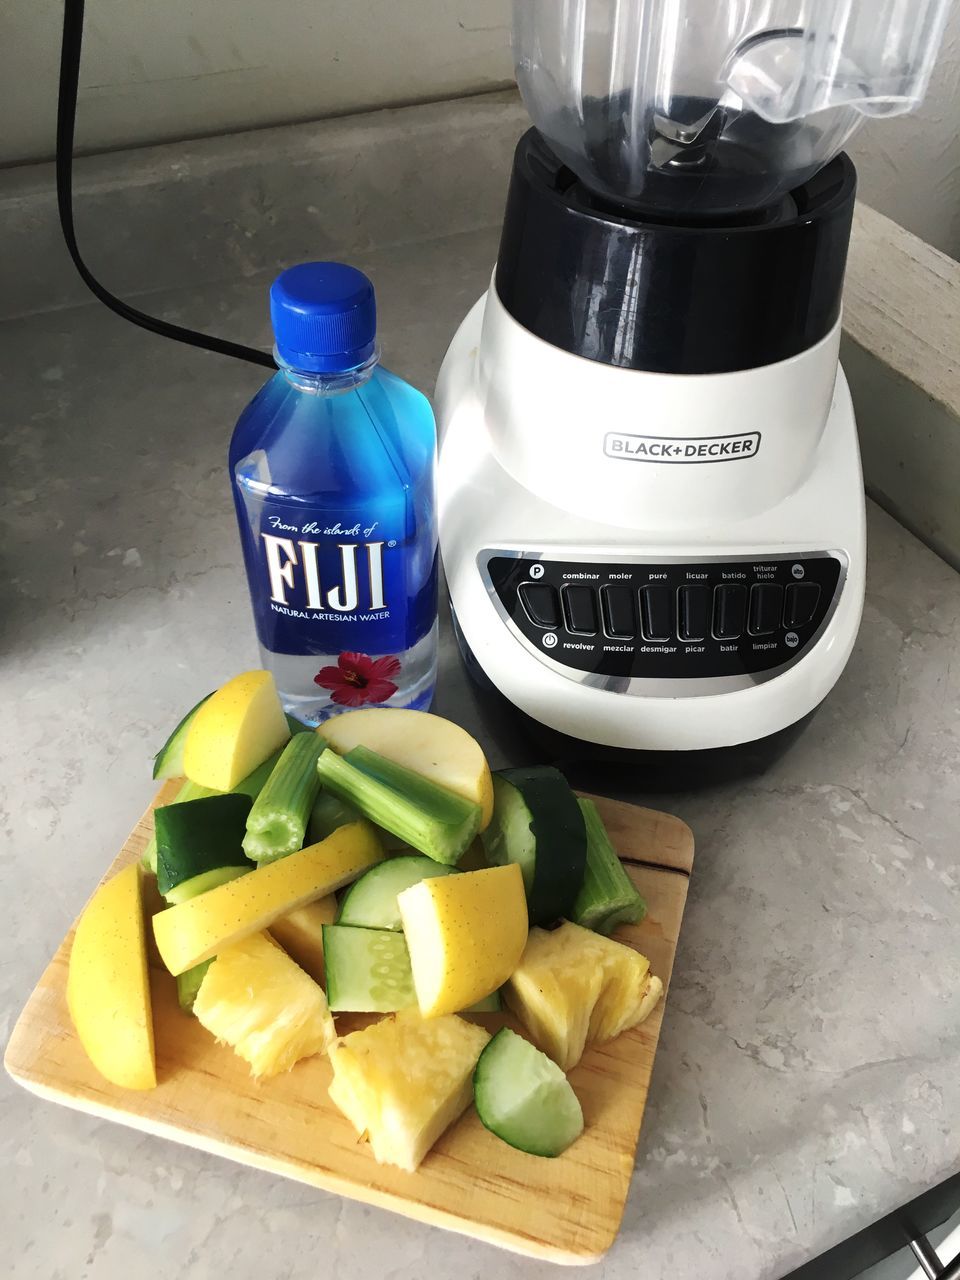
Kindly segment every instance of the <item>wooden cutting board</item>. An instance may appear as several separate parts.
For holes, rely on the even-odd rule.
[[[331,1073],[327,1058],[307,1059],[281,1077],[255,1084],[245,1064],[177,1006],[175,983],[153,953],[151,973],[159,1087],[149,1092],[128,1092],[104,1081],[89,1062],[73,1030],[65,999],[71,928],[26,1005],[6,1049],[5,1066],[14,1079],[42,1097],[167,1138],[531,1256],[569,1265],[594,1262],[610,1247],[620,1226],[663,1015],[664,1002],[643,1025],[606,1045],[589,1049],[569,1078],[584,1108],[586,1132],[562,1157],[550,1160],[516,1151],[485,1130],[472,1109],[440,1139],[415,1175],[379,1165],[326,1095]],[[650,957],[652,972],[669,982],[695,848],[689,828],[677,818],[640,807],[594,797],[612,839],[650,908],[642,925],[621,930],[617,936]],[[107,877],[140,855],[153,830],[152,808],[172,801],[180,784],[175,780],[164,785],[123,846]],[[372,1019],[338,1017],[338,1028],[345,1032]],[[490,1015],[477,1019],[492,1029],[511,1021],[510,1016]]]

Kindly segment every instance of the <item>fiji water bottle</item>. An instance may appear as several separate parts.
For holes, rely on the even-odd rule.
[[[432,410],[425,396],[379,365],[374,288],[362,271],[336,263],[302,263],[282,273],[271,287],[270,302],[278,371],[244,410],[234,431],[229,461],[246,570],[263,664],[273,671],[286,710],[306,724],[314,725],[341,711],[370,705],[427,709],[434,693],[437,659],[437,533],[434,484],[436,435]]]

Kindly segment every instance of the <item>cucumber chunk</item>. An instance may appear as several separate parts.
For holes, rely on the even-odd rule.
[[[154,758],[153,779],[162,780],[183,776],[184,772],[183,766],[184,748],[188,731],[197,712],[212,694],[208,694],[203,698],[182,718]]]
[[[570,914],[584,881],[587,842],[584,818],[575,795],[563,775],[553,767],[540,766],[503,770],[493,775],[494,799],[493,819],[481,838],[490,865],[519,864],[523,875],[530,925],[546,924]]]
[[[545,1054],[509,1028],[504,1028],[494,1036],[481,1053],[474,1072],[474,1088],[477,1113],[485,1127],[513,1147],[533,1155],[555,1158],[568,1148],[583,1131],[584,1124],[581,1106],[563,1071]]]
[[[157,848],[157,882],[160,893],[165,897],[177,886],[206,872],[226,866],[251,868],[241,846],[252,802],[248,796],[230,793],[176,803],[158,808],[154,814]]]
[[[177,793],[172,803],[179,803],[211,796],[226,794],[243,794],[254,800],[266,782],[281,754],[279,749],[274,755],[270,757],[237,784],[233,793],[223,793],[186,780]],[[141,856],[141,865],[156,876],[157,870],[157,856],[156,833],[148,841]]]
[[[456,868],[438,863],[423,855],[402,855],[379,864],[363,874],[347,891],[340,905],[337,917],[337,924],[399,932],[402,925],[397,899],[399,893],[424,879],[456,873]]]
[[[323,925],[323,945],[328,1003],[331,1011],[350,1012],[394,1012],[416,1006],[417,1002],[406,943],[402,934],[384,930],[350,927],[342,925]]]

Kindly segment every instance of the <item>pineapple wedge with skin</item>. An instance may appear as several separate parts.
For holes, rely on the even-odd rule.
[[[334,1074],[328,1095],[361,1136],[368,1139],[377,1162],[414,1172],[439,1137],[467,1108],[472,1100],[472,1076],[478,1057],[490,1038],[490,1032],[457,1016],[449,1015],[423,1020],[416,1010],[407,1010],[333,1042],[329,1051]]]
[[[662,981],[649,973],[649,961],[630,947],[566,921],[557,930],[530,929],[526,950],[506,989],[506,1003],[548,1055],[566,1072],[575,1067],[588,1043],[608,1041],[647,1018],[663,994]]]
[[[265,933],[256,934],[222,950],[209,966],[192,1009],[199,1021],[220,1041],[226,1043],[248,1063],[255,1078],[272,1076],[290,1069],[299,1059],[326,1051],[337,1035],[323,990]]]

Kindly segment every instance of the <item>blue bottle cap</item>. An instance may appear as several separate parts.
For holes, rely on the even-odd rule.
[[[292,368],[306,372],[330,373],[345,372],[365,363],[375,353],[376,309],[374,289],[369,279],[357,268],[334,262],[309,262],[289,268],[274,281],[270,291],[271,318],[278,357]]]

